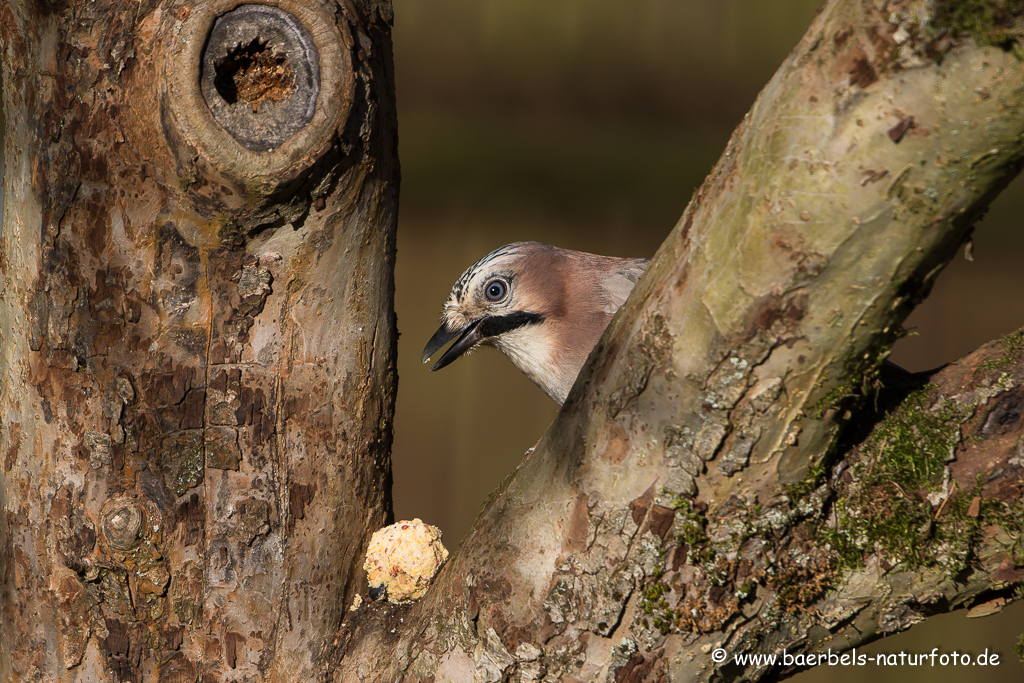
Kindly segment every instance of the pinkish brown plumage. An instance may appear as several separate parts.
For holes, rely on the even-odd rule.
[[[563,402],[590,352],[648,264],[648,259],[606,257],[563,249],[535,242],[517,242],[492,251],[466,270],[455,284],[444,307],[441,325],[424,349],[423,362],[451,340],[459,337],[431,369],[437,370],[481,345],[490,345],[500,350],[525,374],[558,403]]]

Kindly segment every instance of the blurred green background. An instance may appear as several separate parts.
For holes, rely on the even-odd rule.
[[[508,242],[531,239],[595,253],[649,257],[668,234],[758,92],[805,31],[821,2],[802,0],[395,0],[394,38],[402,172],[397,271],[400,381],[395,429],[395,510],[398,518],[419,517],[442,528],[449,548],[458,545],[486,498],[544,432],[557,406],[495,351],[486,349],[435,374],[419,363],[422,347],[436,327],[441,306],[457,276],[485,252]],[[1024,205],[1020,180],[1004,192],[976,232],[973,263],[958,257],[907,324],[918,334],[899,343],[893,360],[912,370],[927,369],[958,358],[983,343],[1024,325],[1024,236],[1018,228]],[[1021,681],[1024,669],[1010,649],[1024,627],[1024,604],[1018,604],[997,616],[968,621],[962,611],[929,621],[900,636],[874,644],[867,652],[993,651],[1003,656],[996,668],[819,668],[800,675],[800,681]]]

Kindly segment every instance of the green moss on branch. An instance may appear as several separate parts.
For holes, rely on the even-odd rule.
[[[953,575],[964,568],[971,538],[979,520],[968,515],[968,506],[972,496],[956,491],[945,468],[961,439],[960,425],[974,410],[974,404],[962,405],[946,397],[933,398],[934,387],[925,387],[907,397],[900,408],[881,422],[850,471],[852,482],[847,493],[839,497],[833,508],[833,525],[821,528],[820,535],[838,555],[841,566],[850,569],[860,568],[865,556],[877,552],[885,563],[909,569],[943,563]]]

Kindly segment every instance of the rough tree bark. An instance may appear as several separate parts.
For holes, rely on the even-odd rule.
[[[389,3],[366,0],[315,3],[281,0],[245,5],[240,0],[40,3],[16,0],[0,4],[7,138],[0,312],[2,437],[0,574],[3,578],[0,679],[60,681],[309,680],[358,586],[367,535],[390,518],[390,437],[396,381],[392,275],[398,180]]]
[[[1016,5],[837,0],[827,5],[761,96],[594,356],[545,440],[508,479],[424,599],[412,606],[368,605],[350,612],[366,536],[388,517],[388,446],[394,382],[391,275],[397,178],[387,4],[368,0],[320,6],[280,0],[233,13],[239,2],[135,4],[119,16],[113,3],[69,1],[57,6],[14,2],[0,7],[8,136],[0,314],[3,347],[2,520],[3,631],[1,672],[6,680],[659,680],[778,676],[778,667],[717,666],[708,652],[816,651],[847,647],[940,611],[998,594],[1021,578],[1021,416],[1024,343],[1015,335],[929,380],[913,377],[886,391],[876,390],[875,373],[904,316],[969,232],[972,222],[1024,161],[1024,70],[1017,56],[1024,22]],[[841,477],[823,475],[839,459],[847,465]]]

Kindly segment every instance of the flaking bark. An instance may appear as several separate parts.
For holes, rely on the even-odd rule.
[[[119,681],[310,680],[361,579],[361,554],[370,532],[390,519],[390,444],[395,384],[392,276],[398,176],[388,3],[274,1],[272,12],[244,15],[245,45],[226,42],[208,65],[201,64],[213,23],[236,9],[237,2],[13,2],[0,4],[6,141],[5,208],[2,257],[0,393],[2,470],[0,680]],[[199,88],[211,63],[237,92]],[[277,130],[282,134],[255,152],[243,129]],[[210,98],[240,114],[239,123],[213,121]]]

